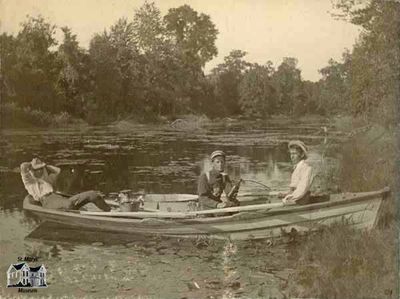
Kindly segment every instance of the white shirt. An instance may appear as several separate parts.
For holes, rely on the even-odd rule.
[[[24,186],[27,191],[34,199],[34,200],[39,201],[41,197],[45,195],[54,191],[52,184],[49,183],[54,180],[52,176],[48,174],[47,170],[45,168],[44,170],[42,178],[37,178],[32,174],[30,170],[24,169],[21,165],[21,175]]]
[[[291,194],[290,192],[291,199],[295,201],[302,198],[306,193],[310,190],[313,179],[312,167],[309,165],[303,160],[301,160],[295,167],[295,168],[292,174],[291,179],[290,187],[295,189],[294,190]]]

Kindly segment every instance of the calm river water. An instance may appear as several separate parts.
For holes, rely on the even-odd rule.
[[[0,276],[1,296],[19,296],[17,289],[6,289],[6,272],[10,264],[17,262],[18,257],[35,256],[40,260],[32,265],[44,264],[47,269],[48,287],[28,296],[85,297],[102,298],[106,297],[173,298],[231,298],[235,297],[256,298],[283,297],[293,262],[296,258],[296,251],[293,245],[271,245],[268,240],[239,242],[171,239],[156,237],[96,233],[70,229],[47,223],[41,223],[22,211],[22,201],[25,195],[18,168],[21,162],[31,160],[33,155],[39,155],[44,160],[60,166],[62,170],[58,188],[66,192],[73,193],[89,189],[97,189],[106,193],[125,189],[144,190],[148,193],[196,193],[197,178],[203,168],[209,165],[208,156],[213,150],[222,149],[228,154],[228,172],[232,178],[245,178],[259,181],[277,190],[289,184],[291,166],[286,146],[290,139],[303,139],[311,148],[310,160],[316,164],[322,159],[321,146],[324,142],[323,123],[299,123],[283,124],[248,122],[231,121],[199,126],[181,123],[173,127],[167,126],[134,125],[123,122],[113,126],[44,130],[3,130],[1,142],[2,156],[0,164],[1,183],[0,216]],[[241,190],[245,192],[260,191],[259,186],[247,182]]]

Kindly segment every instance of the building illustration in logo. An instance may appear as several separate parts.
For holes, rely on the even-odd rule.
[[[37,267],[30,267],[27,263],[11,264],[7,272],[7,287],[16,287],[20,288],[23,287],[36,288],[47,287],[46,276],[46,272],[47,272],[46,268],[42,265]]]

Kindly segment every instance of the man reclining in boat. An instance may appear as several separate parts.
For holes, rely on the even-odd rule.
[[[54,185],[61,170],[58,167],[47,165],[38,158],[34,158],[31,162],[25,162],[21,164],[21,172],[22,180],[26,190],[32,197],[34,201],[41,204],[44,208],[66,210],[76,210],[90,202],[94,203],[99,208],[104,211],[110,211],[111,209],[104,200],[102,193],[95,191],[87,191],[69,197],[54,192]]]
[[[229,194],[232,189],[232,183],[228,175],[224,173],[226,158],[224,151],[216,150],[211,155],[212,169],[201,174],[198,183],[198,192],[200,209],[210,209],[230,207],[239,205],[239,201],[236,199],[237,191]],[[224,191],[226,195],[226,198],[221,199],[222,194]]]
[[[305,161],[307,159],[308,151],[306,145],[301,141],[297,140],[289,141],[288,147],[290,155],[291,160],[293,165],[293,172],[291,178],[290,189],[289,193],[281,194],[279,196],[284,198],[282,200],[285,205],[300,204],[306,204],[310,202],[310,189],[312,184],[313,178],[313,170],[311,166]]]

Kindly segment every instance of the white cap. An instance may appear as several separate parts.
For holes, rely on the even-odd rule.
[[[210,157],[211,157],[211,162],[215,157],[219,156],[222,156],[225,160],[226,155],[223,151],[219,150],[217,150],[213,152]]]

